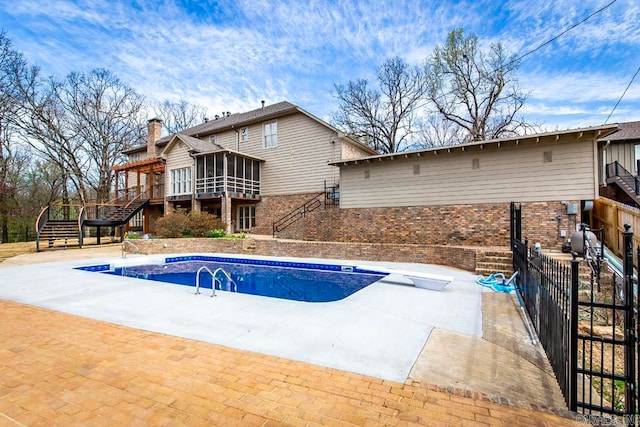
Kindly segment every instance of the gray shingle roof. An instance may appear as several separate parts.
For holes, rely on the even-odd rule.
[[[278,103],[244,113],[238,113],[205,122],[180,132],[180,134],[191,136],[203,136],[214,133],[234,127],[238,127],[246,125],[256,121],[266,120],[270,117],[276,117],[289,112],[297,111],[298,107],[286,101]],[[172,136],[166,136],[157,141],[155,145],[162,146],[169,142]]]
[[[604,138],[601,138],[600,141],[620,141],[627,140],[640,139],[640,121],[635,121],[633,122],[627,122],[619,123],[619,129],[615,132],[611,134]]]
[[[250,155],[233,150],[225,148],[217,144],[178,133],[176,133],[170,137],[171,139],[176,138],[180,140],[186,144],[194,155],[202,155],[222,152],[225,153],[229,153],[245,157],[261,161],[265,161],[258,157]]]
[[[193,150],[199,152],[207,152],[224,150],[223,146],[206,141],[186,135],[178,133],[174,135],[181,140],[186,144]],[[173,136],[170,137],[173,138]]]

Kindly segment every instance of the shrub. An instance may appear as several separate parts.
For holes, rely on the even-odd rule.
[[[156,233],[165,237],[174,238],[181,236],[187,228],[188,223],[187,216],[182,212],[175,212],[158,219],[156,222]]]
[[[183,210],[178,210],[157,220],[156,223],[156,233],[165,237],[174,238],[182,236],[205,237],[224,237],[226,226],[219,218],[214,215],[203,212],[193,211],[187,213]],[[210,234],[215,231],[214,235]],[[221,231],[223,235],[219,235]]]
[[[221,238],[226,236],[226,232],[225,229],[213,229],[206,232],[205,236],[211,238]]]
[[[188,234],[189,234],[195,237],[211,237],[207,234],[213,230],[225,230],[226,227],[223,221],[214,215],[205,212],[195,211],[191,211],[187,216],[187,224]]]

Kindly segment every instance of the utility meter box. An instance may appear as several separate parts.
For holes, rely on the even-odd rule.
[[[568,203],[566,207],[567,212],[565,212],[569,215],[577,215],[578,213],[579,208],[577,203]]]

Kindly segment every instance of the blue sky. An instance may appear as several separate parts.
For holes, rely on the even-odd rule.
[[[313,0],[241,0],[224,2],[179,0],[155,1],[79,0],[0,0],[0,26],[31,63],[38,64],[45,73],[62,77],[70,72],[107,68],[150,100],[184,100],[207,107],[210,117],[223,111],[240,112],[258,108],[262,99],[271,104],[285,99],[328,121],[338,104],[333,85],[361,78],[371,79],[376,68],[386,59],[396,55],[413,64],[421,64],[452,28],[463,25],[467,31],[475,33],[484,44],[499,42],[512,54],[523,55],[608,3],[612,0],[530,0],[372,1],[342,0],[336,3]],[[618,0],[601,13],[523,60],[518,73],[521,88],[530,95],[523,111],[527,120],[538,122],[547,130],[602,125],[640,65],[640,1]],[[608,122],[640,120],[640,74]]]

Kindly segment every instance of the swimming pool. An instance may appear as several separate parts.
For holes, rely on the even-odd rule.
[[[188,286],[195,286],[197,278],[201,288],[210,289],[214,286],[220,290],[307,302],[329,302],[343,299],[386,276],[384,273],[347,265],[308,263],[258,259],[194,255],[164,258],[164,262],[153,264],[118,266],[107,264],[79,267],[77,269]]]

